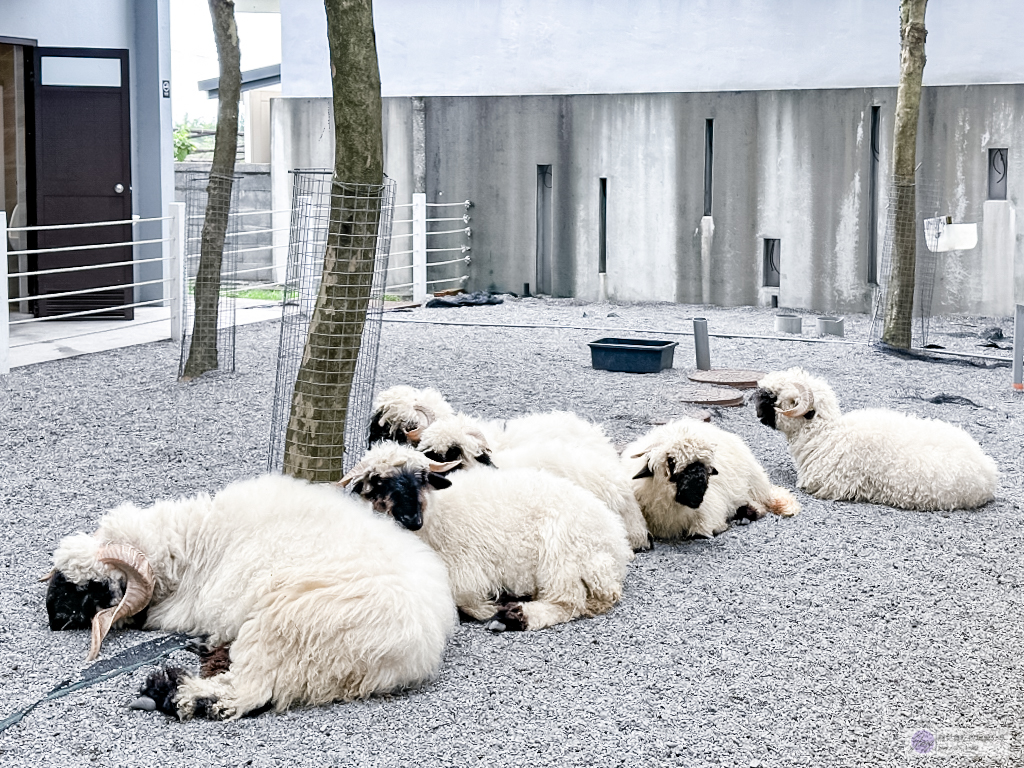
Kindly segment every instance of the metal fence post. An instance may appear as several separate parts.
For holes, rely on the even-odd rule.
[[[182,329],[184,310],[184,292],[186,288],[184,277],[185,253],[185,203],[173,202],[168,205],[168,255],[165,262],[164,277],[167,281],[170,311],[170,334],[173,341],[180,343],[182,336]]]
[[[1012,369],[1013,373],[1013,388],[1019,391],[1024,390],[1024,305],[1017,304],[1015,308],[1015,314]]]
[[[426,193],[412,193],[412,217],[413,241],[412,248],[413,302],[424,302],[427,297],[427,290],[426,219]]]
[[[696,365],[699,370],[707,371],[711,370],[707,322],[706,318],[694,317],[693,321]]]
[[[8,279],[7,225],[6,210],[0,209],[0,310],[3,314],[0,318],[0,375],[7,375],[10,371],[9,348],[9,331],[10,313]]]

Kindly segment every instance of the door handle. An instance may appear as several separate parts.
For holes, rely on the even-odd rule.
[[[114,185],[114,189],[115,193],[119,194],[123,193],[124,189],[124,188],[123,184],[119,183],[118,183]]]

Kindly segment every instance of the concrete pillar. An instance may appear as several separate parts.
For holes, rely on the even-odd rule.
[[[1014,313],[1014,286],[1024,278],[1021,273],[1024,266],[1019,258],[1015,269],[1016,234],[1015,225],[1015,211],[1009,200],[986,200],[983,205],[982,247],[980,254],[980,272],[982,283],[980,313],[997,316],[1008,316]]]
[[[170,0],[138,0],[134,5],[134,49],[132,53],[135,81],[131,95],[135,126],[133,137],[135,145],[132,186],[134,213],[145,219],[162,218],[168,202],[174,200],[173,154],[170,59]],[[161,260],[166,260],[165,244],[152,243],[134,247],[136,260],[154,260],[135,266],[136,282],[159,280],[162,275]],[[150,301],[164,298],[167,284],[153,283],[136,288],[136,301]],[[162,222],[148,222],[135,226],[134,237],[140,240],[161,239]],[[176,87],[187,88],[186,83],[178,83]]]
[[[714,221],[712,216],[702,216],[700,224],[701,250],[701,295],[703,304],[712,304],[711,279],[711,256],[714,232]]]

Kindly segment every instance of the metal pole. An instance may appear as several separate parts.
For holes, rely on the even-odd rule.
[[[1019,391],[1024,390],[1024,356],[1024,305],[1017,304],[1015,314],[1012,371],[1013,369],[1013,388]]]
[[[175,202],[168,205],[168,214],[171,218],[168,222],[168,255],[165,278],[169,279],[168,286],[170,313],[170,332],[172,340],[180,343],[182,339],[182,328],[184,312],[184,293],[186,284],[184,279],[185,259],[185,203]]]
[[[0,317],[0,375],[6,375],[10,372],[9,349],[9,330],[10,312],[8,282],[7,224],[6,210],[0,209],[0,310],[2,310],[2,317]]]
[[[698,318],[693,318],[695,351],[696,355],[696,365],[699,370],[711,370],[710,355],[708,338],[707,321],[705,318]]]
[[[412,225],[413,231],[412,242],[413,302],[425,302],[427,295],[426,214],[426,193],[412,193]]]

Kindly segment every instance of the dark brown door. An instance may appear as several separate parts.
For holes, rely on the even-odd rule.
[[[128,52],[123,50],[53,48],[35,48],[33,73],[34,119],[32,142],[34,158],[34,222],[39,225],[131,220],[129,76]],[[133,282],[132,246],[38,254],[34,268],[40,270],[79,266],[130,262],[123,266],[37,276],[34,296],[86,289],[99,289],[80,295],[38,299],[35,308],[37,317],[101,309],[111,310],[81,315],[81,319],[119,317],[132,320],[133,289],[127,286]],[[131,224],[75,229],[41,231],[35,237],[35,248],[55,248],[132,241]]]

